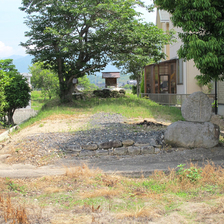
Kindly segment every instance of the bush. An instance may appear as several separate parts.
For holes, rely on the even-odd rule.
[[[133,84],[132,89],[132,94],[136,95],[137,93],[137,86],[134,86]]]

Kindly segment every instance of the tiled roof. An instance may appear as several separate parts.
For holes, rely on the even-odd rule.
[[[102,72],[102,78],[120,78],[120,73],[118,72]]]

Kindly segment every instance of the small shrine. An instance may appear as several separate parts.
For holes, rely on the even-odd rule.
[[[120,72],[102,72],[102,78],[105,79],[105,88],[108,88],[110,86],[111,88],[111,86],[116,88],[118,87],[117,80],[119,77],[120,79]]]

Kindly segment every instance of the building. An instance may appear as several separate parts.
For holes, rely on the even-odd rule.
[[[117,79],[120,78],[120,72],[102,72],[102,78],[105,79],[105,88],[111,87],[118,88],[118,86]]]
[[[163,51],[167,55],[166,59],[156,64],[152,64],[145,67],[145,93],[159,94],[190,94],[197,91],[201,91],[201,87],[198,86],[195,77],[200,74],[200,71],[196,68],[193,60],[185,61],[183,59],[179,58],[177,52],[180,47],[182,43],[178,36],[178,32],[182,32],[181,28],[174,27],[170,19],[171,15],[166,11],[157,9],[156,25],[160,28],[166,31],[173,29],[176,31],[175,38],[176,36],[177,41],[171,45],[165,45]],[[218,100],[219,106],[218,113],[224,115],[224,82],[219,82],[217,86],[218,86]]]

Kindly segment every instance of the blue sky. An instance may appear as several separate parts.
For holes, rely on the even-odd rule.
[[[7,56],[16,55],[20,55],[24,56],[26,55],[25,50],[23,47],[19,46],[20,42],[22,42],[26,41],[26,37],[25,37],[23,32],[28,31],[28,27],[24,24],[24,17],[26,17],[26,14],[18,9],[21,5],[21,0],[0,0],[0,58],[9,57]],[[144,17],[147,22],[155,22],[156,13],[150,13],[150,14],[145,11],[141,9],[138,10],[144,13]],[[146,5],[147,4],[152,4],[153,0],[145,0]]]

